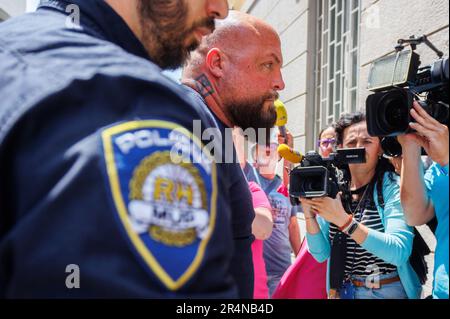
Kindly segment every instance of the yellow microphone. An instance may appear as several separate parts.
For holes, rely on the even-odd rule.
[[[303,160],[304,156],[299,152],[294,150],[287,145],[285,144],[280,144],[278,147],[277,151],[280,156],[286,160],[292,163],[299,163]]]
[[[276,126],[280,127],[279,128],[280,133],[286,140],[286,129],[285,124],[286,126],[288,118],[287,115],[287,111],[282,101],[278,99],[274,102],[274,104],[276,109],[277,117]]]

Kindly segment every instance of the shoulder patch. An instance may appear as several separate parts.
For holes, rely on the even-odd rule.
[[[211,156],[203,151],[202,143],[188,131],[176,124],[163,121],[136,121],[124,123],[108,128],[102,132],[102,139],[109,184],[119,223],[131,246],[147,268],[155,274],[168,289],[175,291],[182,287],[197,271],[204,257],[205,250],[215,226],[217,187],[216,167]]]

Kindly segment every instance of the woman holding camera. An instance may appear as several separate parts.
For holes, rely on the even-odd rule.
[[[366,151],[366,164],[349,164],[350,178],[350,190],[342,201],[339,194],[336,199],[328,198],[301,199],[306,221],[308,246],[312,255],[320,262],[328,260],[327,284],[330,298],[363,299],[415,299],[420,297],[421,287],[418,277],[409,263],[414,235],[413,229],[406,224],[400,201],[398,180],[393,172],[393,168],[386,159],[382,158],[382,150],[379,139],[368,134],[364,113],[344,114],[335,126],[338,146],[342,148],[364,147]]]

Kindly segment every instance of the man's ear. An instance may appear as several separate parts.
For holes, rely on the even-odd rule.
[[[225,57],[221,50],[217,48],[212,48],[208,53],[206,57],[206,65],[209,70],[214,76],[219,78],[223,77],[224,71],[223,73],[224,63],[224,59]]]

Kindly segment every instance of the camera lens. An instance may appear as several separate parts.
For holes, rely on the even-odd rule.
[[[402,155],[402,148],[400,144],[395,137],[386,137],[381,140],[381,145],[384,152],[387,156],[393,157],[397,157]]]
[[[323,178],[322,178],[319,176],[311,176],[304,180],[303,181],[302,189],[306,192],[316,192],[323,191]]]
[[[378,122],[378,126],[389,135],[395,132],[403,132],[407,130],[409,125],[409,111],[408,100],[402,92],[398,90],[394,90],[385,94],[379,102],[378,110],[379,110]]]
[[[405,109],[401,107],[398,106],[397,101],[393,101],[393,102],[387,105],[387,109],[385,115],[387,123],[393,127],[404,119],[407,114]]]
[[[291,196],[297,196],[305,198],[310,198],[321,197],[325,195],[327,188],[327,181],[328,171],[326,167],[320,166],[310,166],[306,167],[298,167],[293,169],[290,176],[290,184],[291,186],[289,192]],[[302,165],[307,165],[308,161],[304,160]]]

